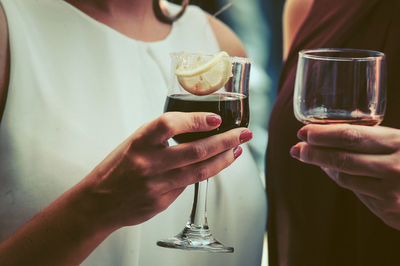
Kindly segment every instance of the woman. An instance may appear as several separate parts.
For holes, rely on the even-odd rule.
[[[400,98],[398,94],[398,65],[400,61],[400,22],[398,16],[400,10],[399,1],[360,0],[352,1],[304,0],[288,0],[285,7],[284,20],[285,64],[280,81],[279,94],[272,113],[269,128],[269,143],[267,155],[267,189],[269,213],[268,226],[269,256],[271,265],[389,265],[399,265],[400,257],[397,248],[400,238],[400,233],[397,229],[395,204],[392,198],[398,184],[395,178],[397,150],[397,130],[380,127],[375,128],[356,126],[307,126],[299,131],[299,138],[307,142],[298,144],[297,132],[303,125],[294,118],[292,101],[298,54],[301,49],[322,48],[354,48],[378,50],[383,52],[387,55],[388,107],[383,125],[399,128]],[[359,155],[352,157],[357,152],[365,153],[377,153],[376,157]],[[367,175],[374,178],[364,179],[358,176],[347,179],[348,175]],[[344,158],[354,159],[354,164],[341,164]],[[294,158],[318,165],[313,166],[302,163]],[[333,153],[328,147],[338,149]],[[327,178],[327,171],[333,180]],[[381,198],[386,192],[388,197]],[[369,164],[368,168],[360,169]]]
[[[171,24],[157,20],[150,0],[38,0],[1,0],[4,12],[1,12],[1,81],[3,109],[0,127],[0,238],[0,265],[178,265],[242,265],[247,261],[252,265],[259,265],[265,213],[263,191],[254,163],[244,146],[241,158],[211,183],[209,210],[210,223],[218,239],[234,246],[236,250],[233,255],[212,256],[208,254],[189,253],[157,247],[156,241],[173,235],[181,230],[189,214],[193,193],[192,189],[182,192],[187,185],[214,175],[233,162],[241,154],[241,148],[235,148],[251,138],[251,132],[245,129],[237,129],[201,141],[169,147],[166,141],[174,135],[182,132],[211,130],[221,123],[220,117],[206,113],[173,113],[162,115],[170,63],[169,52],[181,51],[213,53],[223,49],[232,55],[245,56],[244,50],[236,37],[225,25],[194,7],[189,7],[180,19]],[[175,6],[170,6],[166,11],[173,13],[180,10]],[[168,207],[179,196],[170,208],[160,215],[154,216]]]

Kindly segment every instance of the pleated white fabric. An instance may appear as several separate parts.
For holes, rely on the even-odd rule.
[[[149,43],[132,39],[95,20],[71,5],[61,0],[0,0],[5,10],[9,28],[11,56],[11,77],[6,107],[0,127],[0,240],[7,238],[37,213],[84,177],[111,151],[142,124],[155,118],[163,112],[170,66],[169,53],[179,51],[214,53],[220,49],[203,11],[191,5],[184,16],[174,24],[170,33],[164,40]],[[138,265],[145,266],[216,265],[260,266],[266,212],[265,195],[256,166],[248,150],[244,146],[244,153],[235,163],[210,182],[209,191],[209,223],[219,241],[236,247],[234,254],[210,254],[167,249],[156,246],[156,241],[176,234],[182,229],[189,215],[194,189],[190,186],[167,210],[144,224],[120,229],[102,243],[85,261],[83,265]]]

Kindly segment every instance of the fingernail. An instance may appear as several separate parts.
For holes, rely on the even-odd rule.
[[[216,115],[208,115],[206,118],[206,122],[211,126],[216,126],[222,123],[222,120],[220,116]]]
[[[294,158],[299,159],[300,155],[300,147],[296,145],[294,146],[290,149],[290,155]]]
[[[298,131],[297,136],[300,140],[307,141],[307,130],[303,128],[302,128]]]
[[[247,130],[243,130],[240,135],[240,139],[239,137],[241,143],[243,143],[248,141],[252,139],[253,135],[253,134],[250,130],[246,129]]]
[[[239,146],[238,146],[233,149],[234,159],[238,158],[242,153],[242,148]]]

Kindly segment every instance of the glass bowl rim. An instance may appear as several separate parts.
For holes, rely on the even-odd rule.
[[[385,54],[379,51],[366,49],[346,48],[317,48],[315,49],[304,49],[299,52],[299,57],[304,58],[316,60],[335,61],[369,61],[384,60]],[[352,52],[356,54],[359,53],[360,55],[359,57],[355,56],[351,57],[337,56],[332,56],[318,55],[318,53],[329,53],[327,52],[335,53],[348,52],[346,53]],[[365,54],[365,56],[361,56],[361,54]]]
[[[196,56],[200,54],[202,54],[202,56],[213,56],[220,52],[219,50],[218,52],[214,53],[214,54],[198,52],[199,53],[191,52],[174,52],[170,53],[170,56],[173,57],[177,57],[182,54],[187,54],[190,56]],[[232,63],[251,64],[255,63],[254,62],[251,58],[245,57],[234,56],[230,56]]]

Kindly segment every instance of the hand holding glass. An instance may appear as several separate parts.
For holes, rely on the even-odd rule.
[[[222,119],[222,123],[217,129],[206,132],[186,133],[175,136],[174,140],[180,143],[193,141],[227,131],[234,128],[241,127],[247,127],[249,122],[248,85],[251,61],[246,58],[231,57],[233,75],[223,87],[211,94],[199,96],[190,93],[184,90],[179,83],[174,73],[178,62],[179,54],[172,54],[171,81],[165,107],[166,112],[172,111],[189,112],[211,112],[220,115]],[[214,238],[208,225],[206,212],[207,196],[207,190],[208,180],[195,184],[195,192],[192,210],[188,221],[181,233],[169,239],[158,241],[157,245],[164,247],[191,250],[195,250],[211,252],[220,252],[229,253],[234,251],[233,247],[226,247]],[[193,54],[188,56],[187,60],[196,60],[197,55]]]

